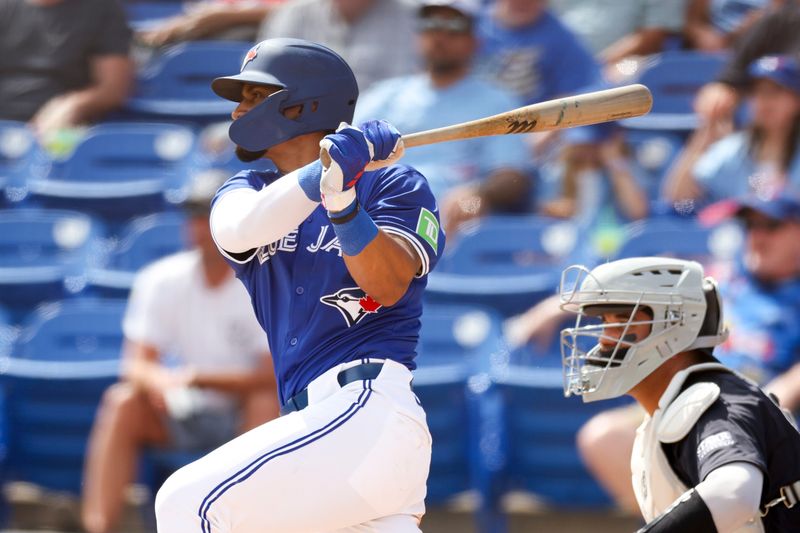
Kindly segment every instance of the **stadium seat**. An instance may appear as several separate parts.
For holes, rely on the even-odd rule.
[[[138,78],[136,92],[126,105],[127,112],[139,117],[166,119],[179,119],[202,123],[229,118],[236,105],[213,94],[210,86],[213,78],[236,73],[252,43],[243,42],[209,41],[195,41],[182,43],[169,48],[161,54],[153,57],[141,71]]]
[[[691,51],[671,51],[654,56],[650,62],[644,66],[636,81],[647,86],[651,90],[653,97],[653,108],[647,115],[621,121],[622,126],[635,129],[689,131],[695,129],[698,123],[693,110],[693,101],[700,88],[705,84],[714,80],[724,63],[726,55],[702,53]]]
[[[162,213],[141,217],[133,220],[126,226],[118,246],[112,251],[104,265],[88,269],[87,274],[88,289],[93,294],[106,297],[125,297],[129,292],[136,272],[146,265],[160,258],[183,249],[185,245],[184,232],[184,217],[177,213]]]
[[[683,148],[685,142],[683,136],[675,132],[642,130],[631,129],[625,132],[625,139],[631,150],[632,156],[638,168],[643,172],[647,196],[652,201],[657,201],[660,197],[664,177]]]
[[[23,122],[0,120],[0,207],[8,201],[13,201],[14,195],[19,193],[10,188],[23,181],[25,176],[35,171],[35,167],[44,164],[42,153],[30,128]]]
[[[491,309],[471,306],[426,304],[424,308],[417,361],[418,367],[414,373],[413,387],[426,411],[428,423],[434,443],[427,501],[434,505],[447,502],[458,496],[473,493],[479,494],[482,502],[477,514],[479,530],[486,533],[497,531],[496,526],[502,522],[502,517],[496,514],[490,503],[492,499],[488,492],[491,488],[498,461],[490,437],[498,433],[497,421],[486,414],[490,414],[483,406],[491,394],[486,368],[493,359],[506,357],[507,351],[501,336],[500,317]]]
[[[48,489],[79,494],[81,487],[82,471],[86,444],[100,398],[106,388],[116,380],[119,372],[119,356],[122,339],[121,320],[124,308],[124,301],[75,299],[43,306],[31,318],[14,344],[11,355],[3,359],[0,383],[5,394],[5,414],[8,427],[8,479],[30,482]]]
[[[577,236],[577,227],[571,223],[561,220],[532,216],[495,216],[482,219],[463,230],[453,242],[448,242],[446,250],[435,271],[429,276],[426,297],[430,302],[454,302],[490,306],[506,316],[521,312],[545,297],[555,292],[563,263],[572,250]]]
[[[698,261],[707,266],[715,260],[730,260],[740,247],[743,237],[739,227],[728,223],[713,227],[702,226],[696,219],[674,216],[663,216],[631,223],[625,229],[623,242],[613,259],[647,256],[669,256]]]
[[[46,300],[60,299],[83,289],[83,276],[87,266],[102,257],[104,228],[85,214],[72,211],[29,209],[11,209],[0,211],[0,304],[7,306],[15,321],[37,304]]]
[[[608,497],[585,469],[578,454],[575,442],[576,431],[592,416],[603,410],[628,403],[626,399],[585,404],[578,398],[564,398],[562,372],[556,368],[545,369],[518,365],[500,366],[493,370],[493,380],[502,404],[506,466],[499,490],[505,493],[521,493],[533,496],[539,502],[558,507],[604,507],[611,503]]]
[[[66,158],[54,162],[49,171],[31,177],[26,184],[34,201],[49,207],[70,207],[92,212],[110,221],[124,220],[132,216],[160,211],[171,205],[169,200],[178,194],[189,171],[187,167],[195,139],[191,128],[173,124],[140,123],[106,123],[90,128],[86,135]]]

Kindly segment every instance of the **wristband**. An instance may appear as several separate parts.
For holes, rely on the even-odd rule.
[[[321,202],[320,183],[322,171],[322,164],[318,159],[311,163],[297,170],[297,177],[299,185],[309,199],[315,202]]]
[[[357,200],[344,210],[333,215],[329,212],[330,219],[333,224],[333,229],[339,240],[340,247],[345,254],[349,256],[354,256],[359,254],[369,244],[378,236],[378,229],[374,222],[366,211],[361,208]]]

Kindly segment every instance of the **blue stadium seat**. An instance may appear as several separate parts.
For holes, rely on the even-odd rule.
[[[16,319],[42,301],[60,299],[83,289],[83,275],[87,266],[102,256],[104,227],[85,214],[71,211],[28,209],[0,210],[0,303],[6,306]]]
[[[11,356],[3,360],[0,384],[6,396],[5,414],[8,427],[8,477],[13,480],[27,481],[52,490],[66,491],[76,494],[80,493],[83,463],[87,440],[100,398],[107,387],[117,380],[119,369],[119,353],[122,340],[121,321],[125,301],[76,299],[43,306],[32,316],[14,345]]]
[[[484,416],[484,396],[490,396],[488,375],[485,369],[491,361],[507,354],[501,333],[500,317],[491,309],[472,306],[426,304],[424,308],[417,361],[418,367],[414,373],[413,387],[427,413],[427,419],[434,443],[427,501],[434,505],[446,502],[457,496],[473,492],[481,494],[482,505],[477,516],[480,531],[487,533],[497,531],[493,527],[503,520],[489,505],[491,498],[485,494],[490,488],[497,463],[496,450],[484,440],[499,431],[495,419]]]
[[[561,369],[552,368],[546,369],[517,365],[495,368],[492,376],[502,403],[506,465],[500,490],[504,492],[520,492],[532,495],[547,504],[559,507],[604,507],[612,502],[584,468],[577,451],[575,437],[579,428],[595,413],[630,402],[626,399],[585,404],[578,398],[564,398]]]
[[[106,123],[92,127],[69,155],[65,159],[54,162],[49,172],[33,176],[26,183],[35,202],[51,207],[69,207],[89,211],[111,221],[163,210],[170,205],[168,199],[178,194],[188,172],[187,165],[195,143],[194,133],[188,127],[172,124],[140,123]]]
[[[430,302],[457,302],[490,306],[507,316],[521,312],[543,298],[555,292],[563,263],[572,250],[577,236],[577,228],[572,223],[554,219],[532,216],[508,217],[485,217],[467,228],[452,242],[448,242],[446,250],[435,271],[430,275],[426,295]]]
[[[15,192],[8,188],[21,182],[26,175],[34,171],[34,166],[43,164],[42,157],[36,157],[42,155],[35,138],[29,127],[23,122],[0,120],[0,205],[4,204],[7,199],[12,200]]]
[[[693,110],[693,101],[699,89],[705,84],[714,80],[724,64],[725,56],[721,54],[710,54],[691,51],[672,51],[656,55],[649,64],[644,66],[636,81],[647,86],[651,90],[653,97],[653,107],[649,114],[619,122],[625,127],[638,129],[688,131],[695,129],[698,123]]]
[[[657,201],[660,197],[664,178],[669,169],[683,148],[685,140],[682,135],[674,132],[629,129],[625,133],[625,139],[631,150],[633,158],[637,166],[644,174],[646,190],[648,197],[651,201]]]
[[[624,240],[614,259],[643,256],[669,256],[692,260],[708,265],[715,259],[726,260],[732,258],[739,248],[743,237],[740,230],[733,224],[724,224],[713,227],[702,226],[695,218],[663,216],[631,223],[626,227]]]
[[[135,94],[126,104],[127,112],[142,117],[191,120],[200,123],[228,118],[235,107],[233,103],[223,99],[214,94],[210,87],[211,81],[217,77],[236,73],[252,43],[216,41],[194,41],[176,45],[150,60],[140,73]]]
[[[87,274],[88,289],[94,294],[106,297],[125,297],[129,292],[136,272],[146,265],[160,258],[185,248],[184,229],[184,217],[177,213],[162,213],[138,218],[127,224],[119,244],[112,252],[104,265],[88,269]]]

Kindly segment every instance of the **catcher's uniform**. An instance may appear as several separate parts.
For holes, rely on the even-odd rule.
[[[794,506],[800,494],[800,435],[787,414],[783,411],[752,382],[741,377],[720,364],[705,363],[690,367],[676,374],[659,401],[659,408],[638,427],[632,458],[632,479],[634,491],[643,516],[647,522],[654,520],[690,488],[699,484],[712,471],[727,464],[738,462],[752,463],[764,473],[764,483],[760,503],[762,516],[754,516],[746,526],[737,531],[743,533],[800,531],[800,505]]]
[[[426,278],[445,246],[436,204],[424,177],[408,166],[396,165],[363,175],[356,190],[359,202],[382,231],[406,240],[419,257],[422,267],[401,300],[386,309],[359,288],[347,269],[329,217],[321,205],[300,226],[276,242],[237,255],[222,251],[249,292],[258,323],[267,331],[284,416],[243,435],[174,474],[159,491],[156,503],[160,532],[313,533],[334,531],[419,532],[418,523],[424,511],[425,486],[430,462],[431,440],[423,411],[410,387]],[[214,202],[231,190],[244,187],[259,190],[277,177],[275,173],[246,171],[231,178],[218,192]]]

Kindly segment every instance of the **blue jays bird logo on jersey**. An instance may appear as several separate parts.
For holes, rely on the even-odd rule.
[[[337,308],[346,321],[349,328],[363,319],[368,314],[375,313],[381,308],[380,304],[359,287],[342,288],[334,294],[322,296],[319,300],[324,304]]]

